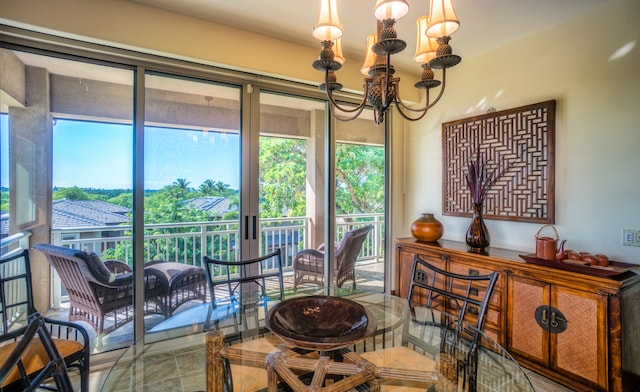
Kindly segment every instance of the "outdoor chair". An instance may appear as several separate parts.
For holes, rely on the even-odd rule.
[[[266,255],[251,259],[238,261],[226,261],[214,259],[204,256],[203,262],[209,283],[210,299],[211,299],[207,317],[205,321],[204,330],[210,329],[212,321],[216,329],[220,327],[220,321],[232,317],[235,333],[243,330],[254,331],[248,323],[250,316],[259,317],[263,317],[268,309],[269,301],[282,301],[284,294],[283,276],[281,250],[277,250]],[[259,314],[260,310],[264,314]]]
[[[89,375],[90,347],[89,337],[83,326],[63,321],[50,319],[42,316],[34,308],[31,269],[28,249],[0,260],[0,356],[2,363],[0,370],[0,391],[29,390],[38,389],[43,382],[53,379],[58,391],[72,391],[71,385],[67,369],[76,369],[80,375],[80,389],[84,392],[89,392]]]
[[[336,287],[340,288],[347,280],[351,280],[353,289],[356,288],[355,264],[364,242],[368,234],[373,227],[369,225],[346,233],[340,242],[334,243],[334,258],[331,262],[334,274]],[[324,285],[324,244],[317,249],[307,249],[299,251],[296,255],[293,262],[294,278],[294,290],[302,283],[309,283],[322,286]]]
[[[413,263],[408,295],[410,312],[410,317],[407,318],[400,346],[383,349],[379,352],[362,354],[364,358],[378,365],[383,365],[377,362],[392,356],[399,358],[406,364],[416,364],[422,362],[417,358],[411,359],[419,352],[437,359],[449,358],[455,362],[456,372],[461,372],[464,383],[469,382],[468,390],[472,392],[476,391],[477,375],[478,346],[486,318],[492,293],[498,277],[496,272],[486,275],[461,275],[442,270],[416,255]],[[454,352],[453,347],[458,339],[468,340],[468,346],[465,352]],[[446,331],[445,335],[433,334],[433,330]],[[410,385],[418,390],[424,390],[424,387]],[[432,347],[439,347],[438,351],[432,351]],[[436,325],[445,327],[443,328],[432,328]],[[408,384],[405,389],[410,390]]]
[[[133,270],[125,263],[115,260],[102,261],[98,255],[80,250],[47,244],[35,244],[34,249],[42,252],[58,274],[69,295],[70,304],[69,321],[83,320],[91,324],[99,334],[111,332],[133,319],[134,315],[133,304]],[[144,314],[161,314],[166,317],[172,314],[179,305],[192,299],[206,300],[206,277],[202,268],[171,262],[154,262],[144,267],[145,304],[144,302]],[[110,325],[105,325],[105,319],[110,320]]]

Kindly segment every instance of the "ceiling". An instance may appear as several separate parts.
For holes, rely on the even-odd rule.
[[[477,55],[483,51],[501,46],[593,10],[611,0],[454,0],[454,6],[460,22],[460,29],[452,35],[451,45],[455,53],[464,59]],[[135,2],[201,18],[309,46],[317,46],[320,52],[320,45],[311,35],[312,27],[317,21],[320,0],[128,0]],[[366,37],[376,29],[373,14],[374,0],[338,0],[339,17],[343,25],[343,48],[347,60],[362,62]],[[416,19],[428,13],[428,0],[415,1],[409,0],[411,8],[410,13],[396,24],[399,37],[407,42],[407,49],[394,56],[393,64],[398,68],[418,71],[418,66],[413,60],[416,42]]]

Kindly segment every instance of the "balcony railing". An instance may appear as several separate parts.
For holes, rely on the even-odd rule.
[[[203,255],[231,261],[239,260],[239,226],[237,221],[216,221],[214,222],[195,222],[145,225],[144,244],[145,261],[158,260],[165,260],[200,266]],[[133,247],[132,228],[129,224],[120,226],[102,226],[56,229],[52,229],[52,244],[75,248],[97,253],[104,259],[117,259],[133,266]],[[264,254],[280,247],[283,255],[283,266],[286,272],[292,269],[293,259],[297,251],[310,247],[310,219],[305,217],[294,218],[262,219],[259,230],[260,248]],[[384,225],[383,214],[339,216],[336,231],[337,240],[341,239],[346,232],[365,225],[373,225],[373,230],[369,233],[357,260],[381,261],[384,257]]]

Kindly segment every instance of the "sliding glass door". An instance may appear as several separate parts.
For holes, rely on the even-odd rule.
[[[239,261],[241,244],[240,227],[241,169],[240,165],[241,141],[241,89],[205,81],[148,72],[145,76],[144,125],[144,257],[147,267],[151,263],[166,262],[179,263],[180,268],[202,267],[202,256],[231,261]],[[188,330],[204,322],[208,304],[201,305],[208,291],[206,281],[202,281],[199,287],[177,288],[192,283],[179,281],[180,276],[169,275],[169,301],[162,306],[162,312],[145,317],[145,331],[160,332],[187,326]],[[162,267],[162,271],[173,275],[172,270]],[[200,272],[200,279],[205,279],[204,272]]]

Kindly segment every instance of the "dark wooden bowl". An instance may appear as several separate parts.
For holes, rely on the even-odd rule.
[[[327,351],[339,349],[355,343],[373,334],[377,327],[377,319],[363,306],[350,300],[338,297],[326,296],[305,296],[290,299],[280,302],[268,311],[265,322],[268,329],[276,335],[292,346],[308,350]]]

